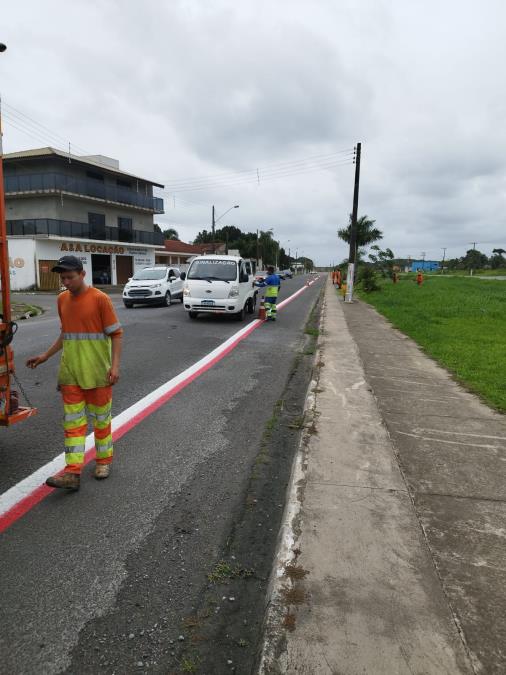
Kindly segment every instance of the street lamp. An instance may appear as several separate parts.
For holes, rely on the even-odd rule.
[[[213,255],[215,252],[215,224],[222,218],[230,211],[235,208],[239,208],[239,205],[234,205],[231,207],[220,216],[217,218],[215,218],[215,207],[213,204],[212,209],[212,229],[213,251]]]

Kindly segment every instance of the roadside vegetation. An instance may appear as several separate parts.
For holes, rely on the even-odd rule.
[[[12,319],[15,321],[22,319],[26,319],[41,314],[43,310],[39,307],[34,305],[23,303],[11,302],[11,309]],[[2,304],[0,301],[0,314],[2,314]]]
[[[433,357],[452,372],[457,378],[471,390],[481,395],[485,401],[506,413],[506,288],[506,281],[485,281],[454,276],[426,277],[422,286],[417,286],[414,275],[401,275],[399,282],[394,284],[388,279],[377,277],[376,282],[380,290],[367,292],[357,286],[357,295],[372,305],[398,328],[419,343],[426,353]]]

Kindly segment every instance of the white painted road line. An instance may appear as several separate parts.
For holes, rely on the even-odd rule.
[[[190,383],[212,367],[234,349],[243,340],[262,324],[261,320],[255,319],[233,335],[211,352],[179,374],[150,393],[116,416],[112,422],[113,440],[117,441],[130,430],[154,412]],[[45,479],[50,475],[60,473],[65,468],[65,452],[61,454],[12,487],[0,496],[0,534],[54,490],[45,485]],[[86,439],[85,465],[94,458],[94,436],[92,432]],[[280,303],[279,308],[284,307],[300,295],[320,277],[317,277]]]

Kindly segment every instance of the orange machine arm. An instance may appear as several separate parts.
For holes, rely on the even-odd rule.
[[[0,274],[2,309],[0,315],[0,426],[8,426],[20,421],[34,414],[36,410],[30,407],[19,407],[18,403],[17,394],[11,387],[11,381],[14,371],[13,353],[8,343],[12,340],[13,328],[11,317],[9,263],[5,215],[5,203],[3,169],[2,130],[0,118]]]

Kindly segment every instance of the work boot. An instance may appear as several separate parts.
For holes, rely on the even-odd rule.
[[[50,476],[46,481],[46,485],[55,488],[62,488],[75,491],[79,490],[80,484],[80,474],[66,472],[60,475]]]
[[[96,464],[94,473],[94,477],[97,479],[102,480],[100,479],[105,479],[109,476],[111,467],[111,464]]]

